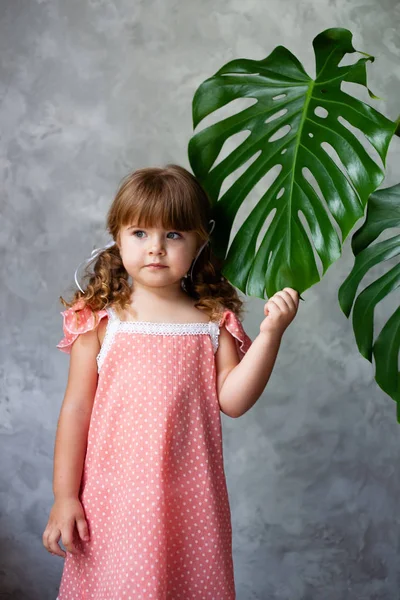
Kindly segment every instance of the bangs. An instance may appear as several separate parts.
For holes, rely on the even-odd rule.
[[[134,190],[130,185],[121,203],[118,217],[119,225],[125,226],[132,225],[145,228],[153,228],[176,229],[182,231],[199,230],[199,225],[204,219],[201,209],[201,205],[192,190],[173,179],[165,176],[161,177],[137,182]]]

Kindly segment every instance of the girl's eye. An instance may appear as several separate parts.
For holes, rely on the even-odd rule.
[[[140,230],[136,230],[138,231],[134,231],[133,230],[132,235],[135,235],[139,233],[144,233],[144,231]],[[140,238],[143,236],[137,236]]]
[[[142,239],[143,236],[136,234],[146,233],[142,230],[135,230],[137,231],[133,231],[132,234],[140,239]],[[168,232],[167,236],[168,235],[170,235],[170,234],[178,236],[178,238],[174,238],[172,239],[177,239],[182,237],[179,233],[175,232]]]

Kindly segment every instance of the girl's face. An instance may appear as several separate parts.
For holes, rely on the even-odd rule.
[[[147,286],[162,287],[179,283],[189,270],[199,247],[198,236],[193,231],[183,231],[167,230],[159,227],[145,228],[140,228],[134,223],[133,225],[123,226],[120,231],[119,247],[124,266],[134,282]],[[156,268],[149,266],[152,262],[164,266]]]

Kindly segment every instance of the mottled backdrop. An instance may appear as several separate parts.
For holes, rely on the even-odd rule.
[[[1,597],[19,600],[55,600],[62,568],[62,559],[46,553],[41,538],[52,502],[52,462],[55,431],[67,377],[68,357],[55,348],[62,334],[58,296],[73,289],[73,269],[95,247],[109,241],[103,227],[106,210],[121,178],[132,168],[176,162],[188,167],[187,144],[191,134],[191,101],[196,87],[226,62],[239,56],[260,60],[283,43],[300,58],[308,72],[314,76],[312,38],[324,29],[340,25],[353,31],[355,47],[378,57],[368,68],[371,89],[383,99],[373,105],[394,120],[400,111],[400,6],[396,0],[306,0],[302,3],[288,0],[65,0],[0,0],[0,43],[1,303],[1,468],[0,507]],[[399,479],[400,427],[396,423],[394,402],[376,386],[371,365],[359,355],[349,323],[339,309],[336,292],[353,264],[348,237],[342,258],[330,268],[323,282],[306,292],[297,318],[284,335],[276,367],[264,394],[249,412],[237,421],[223,415],[224,453],[233,520],[234,559],[238,600],[395,600],[400,598],[399,532]],[[249,299],[244,324],[253,339],[263,317],[263,300]],[[385,186],[399,181],[400,139],[391,144]],[[394,297],[378,308],[378,331],[399,299]],[[351,91],[370,103],[367,93],[352,86]]]

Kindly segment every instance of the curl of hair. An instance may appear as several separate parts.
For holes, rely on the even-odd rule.
[[[225,309],[231,310],[241,319],[243,315],[243,302],[240,298],[235,287],[231,285],[227,279],[222,274],[222,270],[223,262],[218,259],[213,253],[208,243],[197,260],[192,274],[193,282],[188,277],[185,281],[185,289],[189,295],[198,300],[195,305],[198,309],[203,310],[210,316],[211,320],[218,320]]]
[[[66,307],[70,307],[83,298],[86,304],[95,312],[99,311],[113,303],[124,309],[129,304],[132,290],[128,281],[129,276],[123,264],[118,247],[116,245],[100,253],[94,264],[92,274],[87,268],[86,273],[83,279],[88,279],[84,292],[76,290],[70,302],[61,297],[60,298],[61,303]]]

